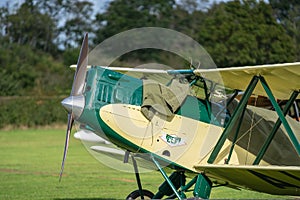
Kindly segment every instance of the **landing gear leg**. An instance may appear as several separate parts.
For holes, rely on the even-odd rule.
[[[174,193],[176,197],[180,200],[185,199],[186,197],[184,193],[182,192],[179,193],[174,185],[172,181],[167,175],[163,169],[161,167],[158,161],[157,162],[153,156],[152,154],[152,159],[154,163],[158,169],[160,171],[166,182]]]
[[[133,165],[135,173],[137,183],[139,191],[139,192],[141,199],[144,199],[144,196],[141,182],[138,170],[137,164],[135,159],[132,155],[131,159],[132,158]]]
[[[137,164],[135,159],[134,156],[131,156],[135,173],[137,185],[138,185],[138,190],[136,190],[130,193],[126,198],[127,200],[140,199],[153,199],[151,198],[155,195],[153,193],[147,190],[143,190],[140,178]],[[125,157],[127,157],[129,156],[129,152],[127,150]]]

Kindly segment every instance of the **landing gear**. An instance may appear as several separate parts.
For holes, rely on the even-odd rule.
[[[126,197],[126,200],[130,200],[141,199],[152,199],[154,195],[153,193],[147,190],[142,190],[143,194],[143,198],[140,197],[142,197],[139,190],[136,190],[132,192]]]
[[[126,200],[143,199],[152,199],[154,195],[153,193],[149,191],[142,188],[142,186],[140,178],[137,164],[135,159],[134,156],[131,156],[134,169],[137,183],[139,189],[132,192],[126,197]],[[129,156],[129,152],[127,151],[126,151],[124,159],[124,162],[127,163],[128,161]]]
[[[187,184],[186,181],[185,170],[181,169],[177,169],[169,177],[161,166],[159,162],[155,159],[153,155],[151,155],[151,159],[164,178],[166,180],[159,186],[157,194],[154,194],[147,190],[143,190],[137,166],[134,156],[131,156],[133,163],[138,189],[132,192],[128,195],[126,199],[130,200],[131,199],[161,199],[165,196],[167,196],[167,199],[172,199],[176,198],[180,200],[187,198],[185,192],[193,191],[194,200],[199,198],[208,199],[212,188],[212,183],[208,177],[203,173],[198,174],[191,180]],[[130,152],[126,153],[124,161],[127,161]],[[194,186],[194,190],[188,190],[193,186]]]

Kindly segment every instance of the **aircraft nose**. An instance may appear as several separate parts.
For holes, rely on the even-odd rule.
[[[84,108],[85,103],[85,99],[83,95],[79,95],[77,96],[70,96],[64,99],[61,103],[64,108],[68,111],[68,113],[72,114],[75,119],[78,119],[82,113]]]

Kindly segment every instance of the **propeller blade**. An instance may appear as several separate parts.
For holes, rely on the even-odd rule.
[[[71,96],[75,96],[80,95],[82,94],[85,80],[87,66],[88,64],[88,33],[86,33],[84,38],[83,41],[80,52],[77,64],[76,73],[75,71],[74,79],[72,87]]]
[[[65,99],[62,103],[64,107],[68,110],[68,123],[67,127],[65,144],[63,158],[61,166],[61,169],[59,181],[61,181],[62,176],[64,169],[65,162],[68,150],[70,136],[72,127],[74,120],[78,114],[78,110],[77,108],[81,109],[84,105],[84,99],[82,100],[83,89],[85,81],[86,71],[88,63],[88,33],[86,33],[84,37],[79,56],[77,64],[76,72],[75,73],[71,92],[70,97]],[[74,103],[74,100],[78,100],[79,101],[75,101],[77,103]]]
[[[68,150],[70,136],[72,127],[74,120],[72,114],[68,114],[68,124],[66,133],[66,137],[64,150],[63,159],[62,161],[60,174],[59,183],[61,180],[64,168],[64,166]]]

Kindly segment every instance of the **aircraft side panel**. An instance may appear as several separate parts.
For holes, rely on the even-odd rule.
[[[111,104],[105,106],[100,109],[100,117],[106,125],[110,127],[115,132],[133,144],[138,145],[140,148],[153,153],[192,171],[196,171],[193,165],[200,163],[206,163],[207,159],[215,145],[224,128],[192,119],[183,116],[175,115],[171,121],[167,121],[156,116],[150,121],[147,120],[140,111],[140,107],[126,104]],[[228,154],[228,150],[227,153],[219,155],[220,163],[224,163],[224,160]],[[237,156],[233,156],[231,162],[239,163]],[[230,145],[230,141],[227,141],[224,149]]]

